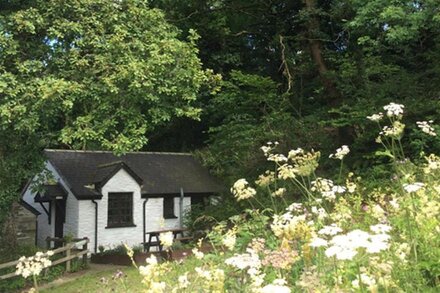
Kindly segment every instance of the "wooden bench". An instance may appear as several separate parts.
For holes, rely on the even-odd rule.
[[[162,252],[163,246],[160,242],[160,234],[168,232],[172,232],[174,236],[174,242],[180,241],[178,242],[186,243],[193,239],[191,236],[187,236],[183,235],[189,230],[187,229],[182,229],[178,228],[180,229],[171,229],[156,231],[151,231],[146,233],[147,236],[148,234],[148,239],[149,240],[144,243],[142,243],[143,246],[145,251],[149,252],[151,247],[158,247],[160,252],[161,250]],[[180,234],[181,237],[176,237]]]

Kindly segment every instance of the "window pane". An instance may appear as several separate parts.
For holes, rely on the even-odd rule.
[[[133,219],[132,215],[133,211],[133,193],[108,193],[108,226],[115,225],[128,225],[133,224]]]

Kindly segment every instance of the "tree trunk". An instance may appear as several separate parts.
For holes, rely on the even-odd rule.
[[[318,72],[326,92],[329,96],[329,104],[335,106],[341,103],[341,96],[334,83],[329,77],[329,71],[327,67],[324,59],[322,55],[321,43],[316,36],[316,32],[319,31],[319,22],[315,15],[316,4],[316,0],[305,0],[306,8],[310,18],[307,24],[307,32],[310,50],[311,52],[312,58],[316,65],[317,66]]]

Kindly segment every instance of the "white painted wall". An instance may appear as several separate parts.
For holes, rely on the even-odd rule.
[[[23,195],[23,200],[27,202],[41,213],[37,218],[37,223],[38,227],[37,234],[37,245],[41,247],[46,247],[46,237],[54,237],[55,225],[55,207],[52,205],[51,218],[51,224],[49,225],[48,217],[46,213],[39,203],[34,202],[35,193],[31,190],[32,185],[31,183]],[[45,166],[48,171],[52,173],[54,180],[58,181],[65,188],[68,193],[66,204],[66,221],[64,225],[64,235],[71,235],[74,237],[78,237],[78,208],[79,206],[78,201],[71,192],[69,188],[50,162],[46,162]],[[43,203],[43,204],[49,212],[49,203]],[[37,177],[36,175],[33,179],[34,181]]]
[[[129,246],[138,245],[142,242],[142,202],[140,188],[138,184],[125,170],[121,169],[102,187],[102,194],[103,196],[101,200],[95,200],[98,204],[98,246],[101,245],[107,248],[113,247],[126,242]],[[133,192],[133,220],[136,227],[129,227],[107,228],[108,216],[108,192]],[[95,204],[90,200],[81,200],[79,208],[79,234],[90,239],[90,249],[94,251],[95,243]]]
[[[119,245],[125,243],[131,246],[136,246],[141,244],[143,240],[143,223],[142,219],[143,213],[142,209],[145,199],[141,199],[141,190],[138,184],[125,170],[121,169],[103,186],[102,190],[103,198],[95,201],[98,203],[98,246],[102,245],[106,248],[111,248]],[[77,200],[61,177],[52,165],[48,162],[46,166],[48,170],[52,172],[54,178],[60,182],[68,192],[66,207],[66,221],[64,225],[64,235],[71,235],[74,237],[87,237],[90,239],[89,248],[93,252],[95,245],[95,204],[90,200]],[[133,192],[133,220],[136,227],[106,228],[107,224],[108,192]],[[163,219],[163,198],[149,198],[146,206],[146,231],[152,231],[180,227],[179,214],[179,206],[180,198],[175,196],[174,201],[175,215],[178,217],[174,219]],[[38,218],[38,227],[37,244],[43,247],[47,246],[45,240],[47,236],[54,237],[55,215],[55,207],[52,208],[52,214],[51,225],[48,224],[48,217],[42,208],[39,203],[34,203],[34,198],[35,194],[28,188],[24,194],[23,199],[38,210],[41,214]],[[184,215],[186,209],[190,209],[190,197],[184,197],[183,205]],[[49,205],[45,203],[46,208],[49,209]]]
[[[142,218],[143,214],[143,202],[146,200],[141,198],[141,190],[138,184],[125,170],[121,169],[103,186],[102,190],[103,198],[95,201],[98,203],[98,247],[103,245],[105,249],[113,248],[124,243],[130,246],[139,246],[143,241],[143,222]],[[133,221],[136,227],[129,227],[107,228],[108,216],[108,192],[133,192]],[[163,220],[163,198],[150,198],[146,205],[146,232],[150,231],[163,229],[180,227],[179,218]],[[80,237],[89,237],[90,241],[90,249],[94,251],[95,243],[95,205],[89,200],[81,200],[79,203],[79,233]],[[179,198],[175,198],[175,214],[179,217]],[[184,209],[190,207],[190,197],[184,197]]]

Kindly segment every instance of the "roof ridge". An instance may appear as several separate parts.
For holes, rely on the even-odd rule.
[[[51,152],[62,152],[83,153],[108,153],[112,154],[114,153],[110,151],[94,150],[77,150],[57,149],[44,149],[44,151]],[[188,152],[158,152],[150,151],[152,152],[144,151],[141,151],[137,152],[128,152],[125,154],[145,154],[166,155],[177,155],[188,156],[192,156],[192,154]]]

